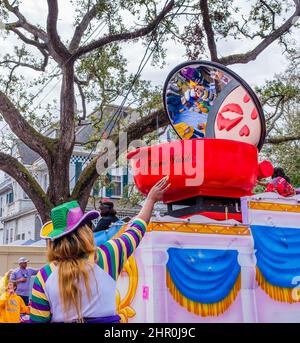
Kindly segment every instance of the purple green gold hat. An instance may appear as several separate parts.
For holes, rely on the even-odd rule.
[[[51,211],[51,217],[52,221],[46,223],[42,228],[40,233],[40,237],[46,239],[54,240],[67,234],[73,231],[80,226],[80,225],[92,220],[98,218],[100,214],[98,211],[93,210],[86,213],[83,213],[77,201],[71,201],[55,207]]]

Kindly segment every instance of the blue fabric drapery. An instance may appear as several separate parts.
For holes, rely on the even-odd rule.
[[[294,288],[296,283],[293,283],[293,279],[300,276],[300,230],[298,229],[278,227],[276,228],[265,226],[251,226],[251,229],[254,240],[257,260],[257,266],[264,277],[270,284],[281,287],[288,288]]]
[[[173,282],[182,295],[191,300],[196,302],[210,304],[223,300],[230,292],[234,286],[240,271],[240,267],[237,260],[237,251],[233,250],[219,250],[197,249],[188,249],[168,248],[169,259],[167,264],[167,268],[169,272]]]
[[[116,235],[125,223],[122,221],[120,220],[112,224],[108,230],[100,231],[94,233],[94,238],[96,246],[98,246],[107,241]]]

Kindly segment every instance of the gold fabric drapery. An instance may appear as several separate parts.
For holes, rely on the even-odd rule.
[[[210,304],[202,303],[195,302],[187,298],[183,295],[180,292],[176,287],[168,271],[167,270],[166,276],[166,280],[168,289],[176,302],[185,308],[190,312],[203,317],[212,316],[217,316],[225,312],[235,300],[237,295],[241,288],[241,273],[238,277],[234,286],[231,290],[229,294],[222,300],[218,302]]]
[[[296,287],[296,285],[295,284],[295,288],[285,288],[273,285],[268,282],[264,277],[260,271],[259,268],[256,268],[256,279],[259,286],[273,299],[281,302],[292,303],[296,302],[300,302],[300,293]]]

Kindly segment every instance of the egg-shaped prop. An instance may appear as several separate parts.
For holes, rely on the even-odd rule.
[[[178,66],[171,71],[165,83],[163,93],[164,106],[170,122],[180,139],[175,141],[138,149],[128,154],[131,164],[136,186],[143,194],[147,194],[153,185],[161,178],[166,175],[170,175],[169,179],[171,186],[164,195],[164,202],[170,203],[198,196],[234,198],[251,195],[258,178],[271,176],[273,171],[272,165],[266,161],[262,164],[258,164],[258,151],[262,147],[265,137],[265,121],[262,108],[256,95],[249,85],[233,71],[219,64],[205,61],[189,61]]]
[[[164,106],[173,127],[181,139],[200,138],[218,138],[234,140],[252,144],[261,150],[265,137],[265,121],[262,108],[256,95],[249,85],[238,75],[228,68],[220,64],[206,61],[189,61],[178,66],[171,71],[165,82],[163,94]]]

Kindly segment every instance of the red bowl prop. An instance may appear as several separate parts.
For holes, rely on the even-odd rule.
[[[165,175],[170,175],[169,180],[171,185],[164,195],[163,202],[169,203],[196,196],[211,196],[237,198],[251,194],[258,177],[266,177],[272,175],[273,170],[272,166],[268,168],[260,168],[258,162],[258,152],[257,147],[247,143],[237,141],[221,139],[210,139],[202,139],[180,140],[147,147],[143,147],[129,153],[126,158],[130,159],[134,177],[134,181],[139,191],[145,195],[147,195],[152,186]]]

